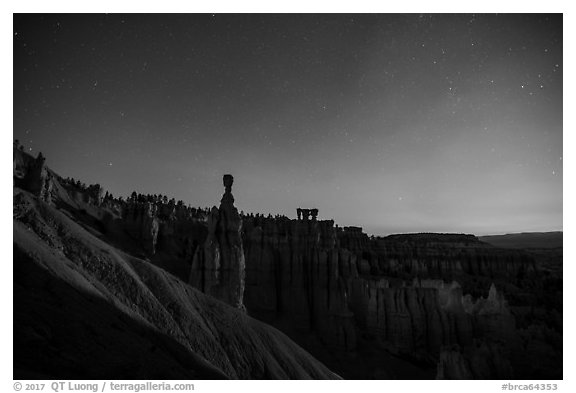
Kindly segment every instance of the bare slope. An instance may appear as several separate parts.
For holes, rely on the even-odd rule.
[[[35,378],[83,379],[102,378],[128,379],[137,378],[187,379],[238,378],[244,379],[287,378],[338,378],[332,372],[278,331],[210,297],[204,295],[163,270],[143,260],[129,256],[99,239],[66,214],[25,191],[14,188],[14,379]]]

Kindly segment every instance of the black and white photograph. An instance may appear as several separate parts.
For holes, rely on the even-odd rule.
[[[563,27],[563,13],[464,13],[320,12],[43,13],[13,12],[12,133],[13,154],[12,377],[14,381],[217,380],[498,380],[512,384],[543,380],[534,390],[550,390],[569,375],[564,375],[563,304]]]

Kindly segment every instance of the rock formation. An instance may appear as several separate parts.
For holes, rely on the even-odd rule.
[[[15,141],[13,152],[13,174],[15,185],[24,189],[39,197],[42,200],[48,203],[51,203],[52,183],[52,175],[45,166],[45,158],[40,151],[35,159],[23,152],[20,148],[16,148],[17,141]]]
[[[318,213],[318,209],[314,208],[315,209],[307,209],[297,208],[297,219],[306,221],[311,220],[317,220]]]
[[[482,347],[473,347],[480,338],[488,346],[506,343],[507,351],[500,351],[502,359],[506,359],[514,343],[516,327],[506,301],[494,285],[479,286],[478,279],[483,283],[495,276],[508,280],[520,280],[535,271],[533,261],[521,252],[494,249],[480,242],[474,236],[425,234],[394,236],[382,239],[371,239],[357,227],[335,228],[332,221],[310,220],[306,209],[299,209],[298,219],[247,219],[244,230],[244,247],[246,254],[247,274],[245,303],[249,313],[280,328],[296,339],[308,332],[314,333],[325,345],[350,351],[357,350],[359,337],[371,337],[389,352],[424,362],[437,362],[442,355],[444,364],[455,356],[442,349],[450,345],[479,352]],[[486,375],[478,370],[470,373],[446,371],[446,375]],[[487,298],[464,295],[464,288],[477,294],[489,292]],[[456,278],[465,284],[463,288]]]
[[[507,250],[495,249],[481,242],[472,235],[413,234],[415,235],[395,235],[376,239],[370,242],[370,246],[362,248],[374,274],[401,276],[408,278],[419,276],[448,280],[457,279],[463,275],[494,276],[514,278],[524,276],[533,273],[535,268],[534,261],[528,254],[515,250]]]
[[[514,379],[514,374],[510,363],[506,358],[500,345],[479,340],[474,342],[472,346],[462,349],[459,345],[454,345],[444,348],[439,357],[436,379]]]
[[[351,350],[356,344],[353,315],[348,308],[346,278],[356,274],[355,256],[345,250],[334,250],[335,234],[332,221],[309,220],[305,208],[302,220],[266,220],[261,223],[257,220],[248,219],[245,225],[244,236],[247,270],[246,295],[245,302],[250,313],[266,321],[277,321],[281,325],[299,332],[316,331],[323,341],[340,348]]]
[[[224,175],[223,182],[225,189],[219,208],[214,207],[208,217],[208,235],[202,248],[198,248],[194,256],[189,281],[192,285],[205,293],[215,297],[239,309],[244,309],[243,296],[244,298],[245,264],[243,246],[241,237],[242,221],[234,204],[234,200],[231,190],[233,182],[233,175]]]
[[[151,254],[155,254],[159,230],[159,222],[157,215],[156,206],[150,203],[146,202],[139,204],[129,204],[122,212],[122,217],[121,224],[126,233],[141,244],[146,253]]]

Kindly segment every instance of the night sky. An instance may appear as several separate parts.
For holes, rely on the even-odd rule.
[[[562,15],[406,15],[384,14],[356,15],[225,15],[215,14],[143,15],[51,15],[14,15],[14,136],[34,155],[42,150],[50,167],[63,176],[100,184],[116,196],[127,196],[134,190],[144,193],[162,193],[195,206],[217,206],[223,192],[222,173],[232,173],[235,178],[233,193],[239,210],[295,216],[296,208],[319,208],[319,219],[335,219],[337,224],[362,226],[370,234],[409,232],[463,232],[483,235],[509,232],[562,230]]]

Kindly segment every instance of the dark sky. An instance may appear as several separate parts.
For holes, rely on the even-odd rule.
[[[296,207],[318,207],[320,219],[335,219],[339,225],[360,225],[370,234],[427,231],[481,233],[562,230],[562,15],[407,15],[385,14],[355,15],[222,15],[218,14],[142,15],[50,15],[14,15],[14,134],[34,155],[42,150],[48,165],[60,174],[99,184],[117,196],[133,191],[168,194],[196,206],[218,205],[222,192],[222,173],[233,173],[235,180],[233,191],[239,210],[295,216]]]

